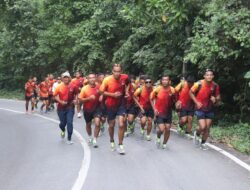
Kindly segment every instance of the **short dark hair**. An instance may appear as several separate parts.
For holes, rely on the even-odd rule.
[[[122,70],[122,65],[119,63],[115,63],[114,65],[113,63],[112,69],[114,69],[114,67],[120,67]]]
[[[214,71],[211,69],[207,68],[204,73],[205,74],[208,72],[212,72],[214,75]]]
[[[186,81],[190,83],[194,83],[195,81],[195,80],[194,76],[190,75],[188,75],[186,79]]]
[[[169,77],[167,78],[171,79],[170,75],[167,74],[163,74],[165,75],[162,75],[161,79],[166,78],[164,77]]]

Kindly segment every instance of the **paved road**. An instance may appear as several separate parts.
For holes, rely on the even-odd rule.
[[[125,139],[125,143],[127,153],[125,156],[121,156],[109,149],[108,135],[106,132],[99,140],[100,147],[97,149],[90,147],[91,151],[91,161],[86,180],[83,186],[84,190],[153,190],[201,190],[249,190],[250,184],[250,175],[248,171],[235,164],[234,162],[220,154],[212,150],[204,151],[193,147],[192,142],[182,138],[174,134],[171,135],[167,150],[162,150],[156,149],[154,142],[147,142],[142,140],[137,129],[135,135]],[[66,145],[59,137],[59,130],[56,123],[31,115],[9,112],[0,109],[0,189],[7,190],[11,190],[15,189],[22,190],[36,189],[59,190],[70,190],[72,187],[78,175],[85,152],[75,136],[73,138],[76,143],[72,146]],[[24,111],[24,103],[4,100],[0,100],[0,108],[5,108],[20,111]],[[75,128],[86,138],[83,119],[79,119],[75,118]],[[45,116],[57,119],[56,113],[50,113]]]

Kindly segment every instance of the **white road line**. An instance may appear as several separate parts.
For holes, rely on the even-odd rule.
[[[244,168],[250,172],[250,165],[249,165],[236,157],[228,152],[216,146],[209,143],[206,143],[209,147],[218,152],[222,154],[228,158],[232,160],[237,164]],[[172,129],[170,130],[174,132],[177,133],[177,130],[176,129]]]
[[[74,184],[73,185],[72,190],[81,190],[83,186],[86,179],[90,164],[91,158],[91,152],[89,147],[87,143],[80,133],[76,130],[74,128],[74,134],[78,139],[84,151],[84,157],[82,161],[80,170],[77,178]],[[59,124],[59,122],[58,120],[47,117],[37,114],[31,114],[31,115],[42,118],[55,123]],[[11,112],[21,114],[25,114],[25,112],[18,111],[4,108],[0,108],[0,110],[8,111]]]

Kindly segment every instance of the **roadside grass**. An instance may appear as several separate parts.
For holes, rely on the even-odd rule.
[[[8,91],[4,89],[1,89],[0,92],[0,98],[5,99],[11,99],[24,100],[24,92],[21,90]]]
[[[222,143],[227,145],[227,146],[235,149],[245,154],[250,155],[250,124],[248,123],[242,123],[240,122],[235,124],[224,121],[220,122],[219,122],[210,129],[210,138],[214,141],[218,143]],[[178,123],[178,117],[175,111],[173,115],[173,122],[175,127]],[[197,125],[197,121],[196,117],[194,117],[193,122],[193,131],[196,129]]]

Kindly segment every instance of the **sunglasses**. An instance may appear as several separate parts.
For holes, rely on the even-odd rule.
[[[146,81],[144,82],[150,84],[152,81]]]

